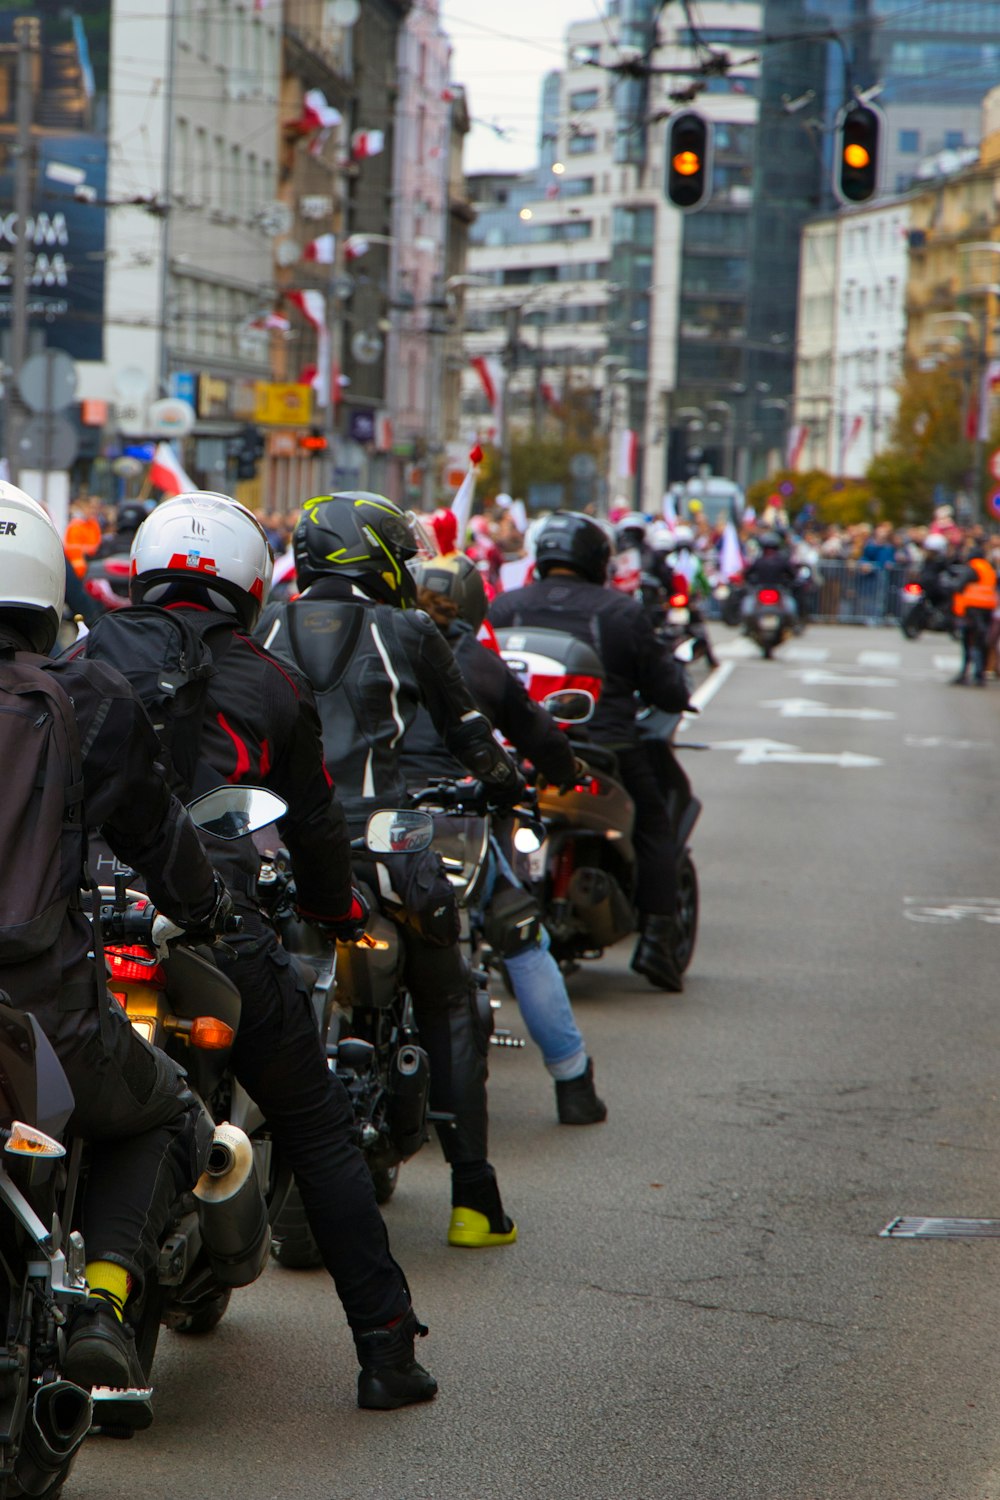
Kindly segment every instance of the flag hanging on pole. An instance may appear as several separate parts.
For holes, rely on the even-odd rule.
[[[661,511],[663,519],[666,525],[672,530],[676,527],[678,519],[675,500],[673,493],[669,491],[664,494],[662,501]]]
[[[617,473],[620,478],[634,478],[637,472],[638,442],[638,435],[636,431],[631,429],[626,429],[620,434],[619,443]]]
[[[303,257],[305,261],[323,265],[333,265],[335,260],[336,240],[333,233],[326,233],[309,242],[304,249]]]
[[[370,158],[383,153],[385,139],[384,132],[377,130],[358,130],[353,133],[351,140],[351,155],[354,160],[358,161]]]
[[[311,383],[316,393],[317,406],[324,410],[329,404],[331,387],[330,340],[326,319],[326,299],[322,292],[314,288],[292,290],[285,293],[286,300],[296,307],[317,332],[317,350],[316,371]]]
[[[470,520],[475,491],[477,468],[483,457],[482,450],[477,443],[469,452],[469,469],[454,497],[450,508],[456,524],[457,540],[459,546],[464,545],[464,539]]]
[[[150,485],[160,489],[169,497],[197,490],[198,486],[188,475],[170,445],[164,441],[156,445],[150,465],[147,478]]]

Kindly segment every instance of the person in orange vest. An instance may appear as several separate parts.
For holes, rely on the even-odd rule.
[[[100,546],[103,534],[99,517],[100,503],[99,498],[83,496],[73,507],[72,518],[67,526],[64,538],[65,551],[77,576],[82,577],[86,571],[88,561]]]
[[[971,669],[973,683],[982,687],[985,683],[985,668],[986,648],[993,612],[998,602],[996,571],[983,555],[982,547],[977,545],[970,555],[960,576],[961,586],[953,597],[953,611],[958,620],[963,652],[963,658],[960,672],[953,680],[956,685],[968,684]]]

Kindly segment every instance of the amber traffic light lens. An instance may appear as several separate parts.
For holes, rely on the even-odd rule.
[[[853,169],[862,169],[868,166],[871,160],[869,151],[862,144],[848,144],[844,150],[844,162]]]
[[[691,176],[697,173],[701,167],[701,158],[695,151],[683,151],[676,154],[673,158],[672,163],[674,171],[683,176]]]

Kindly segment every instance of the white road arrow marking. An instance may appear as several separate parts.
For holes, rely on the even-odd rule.
[[[813,686],[892,687],[897,687],[897,680],[880,676],[843,675],[836,672],[822,669],[807,669],[790,674],[800,677],[804,685]]]
[[[738,750],[737,764],[757,765],[764,764],[798,764],[831,765],[846,769],[875,767],[883,764],[880,759],[847,751],[827,753],[802,751],[797,746],[765,739],[716,742],[714,748]]]
[[[822,662],[828,660],[830,653],[829,649],[812,647],[794,643],[786,646],[782,652],[782,658],[787,661],[812,662]]]
[[[895,669],[901,667],[901,653],[875,650],[864,650],[858,653],[857,661],[859,665],[871,668],[884,668]]]
[[[891,712],[868,708],[837,708],[819,701],[803,698],[791,699],[765,700],[761,706],[778,708],[782,718],[835,718],[871,721],[886,721],[895,719],[896,715]]]

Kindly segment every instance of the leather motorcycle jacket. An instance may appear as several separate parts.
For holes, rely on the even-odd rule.
[[[792,589],[797,580],[796,570],[787,553],[781,552],[767,554],[763,553],[750,564],[745,573],[746,581],[755,586],[774,587],[780,589]]]
[[[559,786],[572,781],[574,774],[574,757],[568,738],[540,705],[534,702],[501,658],[478,640],[474,627],[459,619],[443,630],[462,676],[478,707],[511,744],[550,782]],[[402,746],[405,777],[413,786],[434,776],[452,776],[463,773],[445,747],[427,711],[421,710]]]
[[[496,628],[521,625],[562,630],[591,646],[600,658],[606,673],[602,694],[587,731],[595,741],[612,747],[637,746],[635,693],[646,703],[675,714],[687,707],[689,696],[685,675],[669,649],[659,642],[641,605],[621,594],[573,575],[552,574],[528,587],[500,595],[491,605],[490,618]]]
[[[453,756],[502,800],[514,801],[522,783],[515,765],[494,739],[489,722],[477,708],[438,629],[421,610],[403,610],[374,601],[345,579],[324,577],[293,601],[267,607],[255,633],[269,651],[291,662],[311,683],[321,720],[326,767],[337,788],[349,821],[356,826],[376,807],[405,804],[406,782],[400,763],[400,747],[423,704]]]

